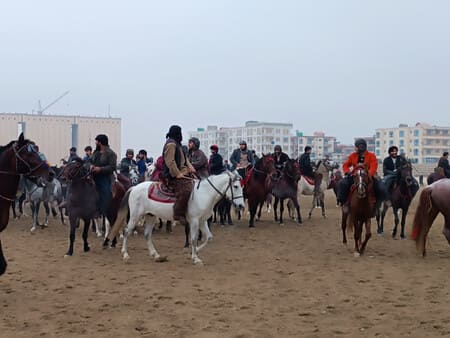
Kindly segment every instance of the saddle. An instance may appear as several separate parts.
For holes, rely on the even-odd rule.
[[[162,203],[175,203],[176,199],[174,190],[170,189],[167,185],[160,182],[160,183],[151,185],[148,190],[148,198],[155,201]]]

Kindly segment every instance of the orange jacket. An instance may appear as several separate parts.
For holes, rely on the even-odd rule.
[[[364,154],[364,164],[368,165],[369,176],[373,176],[376,174],[378,166],[378,162],[375,154],[371,152],[366,151]],[[353,168],[357,166],[359,156],[357,152],[355,152],[351,154],[350,155],[343,165],[343,170],[345,174],[349,173]]]

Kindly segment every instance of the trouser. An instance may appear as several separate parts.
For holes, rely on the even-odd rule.
[[[384,185],[385,185],[386,192],[390,194],[392,191],[395,180],[397,176],[395,174],[392,174],[384,176],[383,180],[382,180]]]
[[[99,175],[94,178],[99,197],[97,208],[101,214],[106,215],[106,212],[112,199],[111,179],[109,175]]]
[[[169,186],[174,189],[175,193],[176,200],[173,207],[174,213],[174,220],[182,220],[185,216],[189,200],[193,187],[191,179],[185,178],[187,179],[181,178],[183,179],[170,179],[168,183]]]

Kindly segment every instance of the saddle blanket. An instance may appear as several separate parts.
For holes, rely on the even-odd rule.
[[[151,184],[148,190],[148,198],[155,201],[163,203],[175,203],[176,200],[174,192],[168,190],[166,185],[164,183],[164,185],[160,183],[156,184]]]
[[[315,185],[315,183],[314,179],[307,176],[304,176],[303,174],[303,178],[311,185]]]

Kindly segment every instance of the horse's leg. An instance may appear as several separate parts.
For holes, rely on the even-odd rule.
[[[399,221],[398,213],[398,209],[397,207],[393,207],[394,221],[394,227],[392,233],[392,238],[395,238],[397,234],[397,228]]]
[[[263,204],[264,206],[264,201],[262,201],[261,203],[260,201],[259,208],[257,216],[257,220],[260,220],[261,218],[262,210]]]
[[[343,244],[347,244],[346,230],[347,222],[347,216],[346,211],[345,213],[343,209],[342,211],[341,218],[341,226],[343,238]],[[344,207],[345,206],[342,206],[342,210]]]
[[[32,212],[32,226],[30,230],[31,232],[35,232],[37,224],[37,207],[36,203],[30,201],[30,208]]]
[[[359,256],[361,253],[361,245],[362,227],[362,223],[360,220],[356,220],[354,223],[354,231],[355,251],[355,257]]]
[[[172,229],[172,222],[171,220],[167,220],[166,223],[166,231],[167,233],[171,233],[173,232]]]
[[[64,217],[63,213],[63,209],[62,207],[58,207],[61,219],[62,224],[65,225]]]
[[[108,236],[111,230],[111,226],[109,221],[107,217],[105,217],[105,238],[104,236],[105,240]]]
[[[279,199],[276,195],[275,197],[274,206],[273,210],[274,208],[274,221],[277,222],[278,220],[278,216],[277,211],[278,207]]]
[[[258,204],[254,203],[249,203],[250,214],[249,227],[255,227],[254,222]]]
[[[208,242],[212,240],[213,236],[206,222],[203,222],[201,226],[201,230],[205,233],[205,239],[197,248],[197,252],[199,252],[205,247]]]
[[[145,217],[144,224],[144,236],[147,242],[148,249],[151,257],[155,259],[155,260],[159,260],[160,256],[156,249],[155,249],[154,245],[152,241],[152,234],[153,230],[154,222],[153,216],[146,215]]]
[[[450,217],[444,217],[445,225],[444,223],[443,233],[449,244],[450,244]],[[406,215],[406,212],[405,213]]]
[[[316,202],[317,196],[314,192],[313,196],[311,209],[310,209],[308,218],[311,219],[312,213],[316,205]]]
[[[386,203],[383,203],[383,207],[381,213],[380,220],[380,224],[377,231],[378,234],[383,234],[384,232],[384,221],[387,211],[389,207]]]
[[[79,219],[72,216],[71,216],[69,220],[70,227],[69,238],[69,247],[65,257],[72,256],[73,254],[73,249],[75,238],[75,234],[77,226],[78,225],[80,221]]]
[[[43,202],[43,203],[45,210],[45,219],[43,224],[42,227],[43,228],[48,226],[48,218],[50,214],[50,208],[48,202]]]
[[[368,242],[368,241],[371,237],[371,220],[372,219],[368,218],[365,223],[366,227],[365,232],[365,238],[361,246],[360,253],[362,254],[364,251]],[[361,232],[362,230],[362,225],[361,227]]]
[[[90,251],[90,248],[88,244],[88,235],[90,224],[90,219],[88,218],[83,220],[84,222],[84,226],[82,236],[84,244],[84,252],[86,252]]]
[[[202,262],[198,256],[198,241],[199,223],[198,225],[199,219],[195,219],[190,221],[190,229],[191,249],[192,255],[191,255],[193,263],[194,264],[202,264]]]
[[[190,227],[189,223],[186,223],[185,226],[185,241],[184,248],[189,248],[189,241]]]
[[[130,217],[126,227],[125,228],[123,232],[123,242],[121,251],[123,259],[125,262],[129,260],[131,258],[130,257],[127,250],[127,243],[129,235],[132,234],[135,227],[136,223],[139,219],[139,215],[138,215],[133,212],[135,210],[130,208]]]
[[[97,237],[102,237],[103,233],[102,235],[102,226],[101,226],[103,223],[103,216],[99,216],[101,217],[97,218],[96,223],[96,233]]]
[[[409,207],[410,206],[403,208],[402,211],[401,228],[401,232],[400,237],[402,240],[406,239],[405,232],[404,234],[406,219],[406,217]]]
[[[320,194],[320,205],[322,210],[322,214],[323,218],[327,218],[325,207],[325,195],[323,191],[321,191]]]
[[[0,240],[0,276],[4,274],[6,270],[7,266],[7,263],[3,253],[1,242]]]
[[[226,202],[226,206],[225,211],[226,209],[226,214],[228,222],[228,225],[233,225],[233,223],[231,215],[231,202],[227,201]]]
[[[16,204],[16,198],[15,200],[11,202],[11,207],[13,214],[13,218],[16,219],[18,218],[16,212],[15,208]]]
[[[302,224],[302,219],[300,209],[300,204],[299,204],[297,196],[295,196],[295,197],[291,199],[297,212],[297,220],[298,224]]]
[[[283,220],[284,204],[284,199],[280,198],[280,225],[283,225],[284,224]]]

